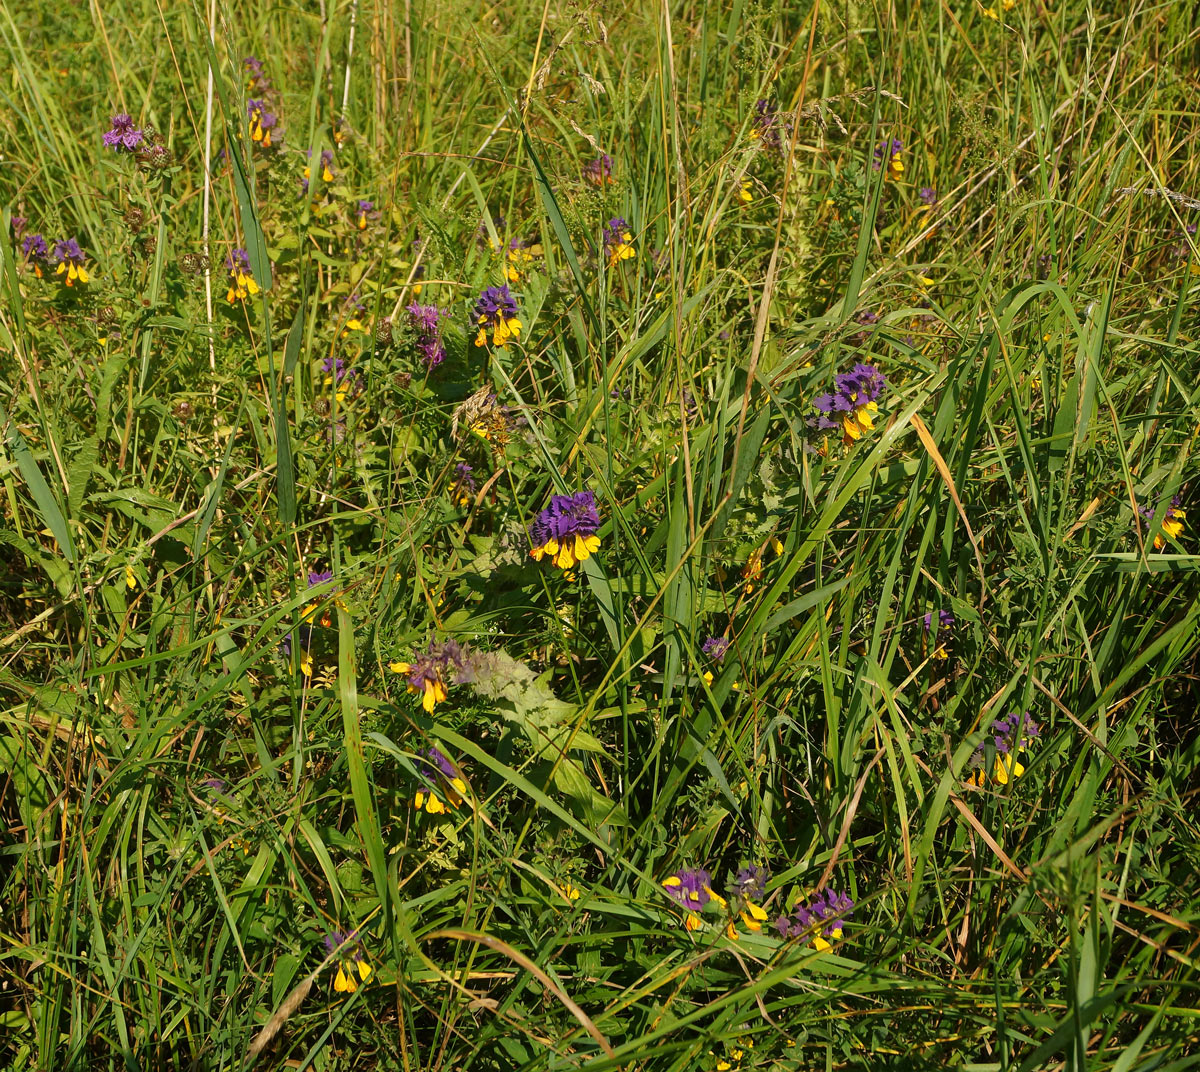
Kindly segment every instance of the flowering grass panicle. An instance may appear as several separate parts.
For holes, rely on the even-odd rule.
[[[567,570],[590,557],[600,547],[600,538],[596,533],[601,523],[592,491],[582,490],[569,496],[553,495],[548,507],[542,510],[533,522],[531,556],[539,561],[547,554],[559,569]]]
[[[472,322],[478,326],[475,346],[487,345],[489,329],[492,334],[492,344],[505,349],[510,341],[519,339],[522,327],[515,301],[511,295],[507,284],[485,288],[477,300],[472,313]]]
[[[603,229],[603,243],[609,266],[614,268],[620,261],[630,259],[636,254],[633,244],[633,237],[626,220],[621,217],[615,217],[610,219]]]
[[[126,113],[120,113],[112,116],[110,129],[102,135],[102,139],[105,146],[119,152],[132,152],[139,148],[145,140],[143,131],[135,126],[132,117]]]
[[[466,797],[468,792],[466,784],[448,758],[437,748],[431,746],[423,755],[432,762],[432,766],[420,765],[418,771],[425,785],[414,793],[413,806],[418,811],[423,810],[430,814],[442,814],[457,809]]]
[[[228,255],[225,262],[229,280],[227,295],[227,302],[234,303],[259,293],[259,287],[252,275],[247,251],[242,248],[236,248]]]
[[[55,274],[65,275],[64,284],[69,287],[78,282],[84,284],[89,282],[89,274],[86,268],[86,256],[82,251],[76,239],[72,238],[56,241],[52,257],[57,264]]]
[[[842,428],[844,444],[850,445],[874,428],[873,416],[878,410],[877,401],[886,385],[886,379],[875,366],[857,363],[850,373],[839,374],[835,379],[835,391],[817,397],[813,404],[820,413],[816,427],[823,429]]]
[[[992,785],[1006,785],[1024,773],[1025,768],[1019,761],[1020,754],[1031,747],[1040,734],[1040,728],[1028,712],[1014,712],[994,721],[990,729],[994,759],[990,776],[987,772],[987,755],[983,747],[977,750],[971,760],[972,774],[967,778],[970,783],[980,787],[990,781]]]

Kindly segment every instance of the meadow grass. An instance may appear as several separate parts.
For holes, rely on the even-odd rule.
[[[0,113],[0,472],[0,810],[0,1061],[16,1069],[778,1070],[915,1068],[1176,1070],[1200,1065],[1197,586],[1191,508],[1197,473],[1196,69],[1200,32],[1190,5],[1055,3],[544,5],[311,0],[298,4],[35,3],[0,7],[6,76]],[[505,283],[516,307],[479,325],[479,295]],[[119,112],[139,134],[102,139]]]

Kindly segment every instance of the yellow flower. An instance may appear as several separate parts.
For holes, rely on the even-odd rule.
[[[982,13],[985,17],[999,22],[999,17],[994,7],[990,7],[982,8]]]
[[[879,411],[876,402],[871,401],[857,407],[854,411],[847,413],[843,418],[844,442],[848,445],[859,439],[866,432],[874,429],[873,415]]]
[[[69,261],[61,261],[56,269],[56,274],[68,274],[64,284],[71,286],[77,281],[85,284],[89,282],[89,275],[86,269],[83,265],[77,265],[73,262]]]
[[[556,566],[564,570],[569,570],[579,562],[584,561],[597,551],[600,545],[600,537],[596,535],[567,537],[561,542],[553,538],[547,540],[545,544],[531,549],[531,556],[539,561],[545,555],[549,555]]]
[[[124,573],[126,586],[131,590],[137,588],[137,579],[130,565],[126,565]]]
[[[991,776],[991,784],[1004,786],[1024,773],[1025,769],[1018,759],[1016,753],[1011,752],[1007,754],[997,754]],[[968,779],[969,783],[982,787],[988,779],[985,775],[985,771],[981,769],[972,774]],[[1018,753],[1024,749],[1016,749]]]
[[[748,179],[742,179],[741,186],[738,195],[739,199],[744,203],[751,203],[753,200],[753,195],[751,191],[751,181]]]
[[[227,300],[231,303],[258,294],[260,289],[251,275],[239,267],[230,272],[230,284],[227,293]]]
[[[711,687],[714,679],[711,671],[705,671],[702,676],[704,681],[706,685]]]
[[[562,891],[567,900],[574,901],[578,900],[582,892],[569,881],[564,882]]]
[[[358,988],[360,981],[365,984],[371,976],[373,971],[360,954],[356,954],[352,959],[340,961],[334,984],[335,991],[339,992],[354,993]]]
[[[300,661],[299,665],[301,673],[306,677],[311,677],[313,673],[313,663],[311,655],[308,651],[303,651],[300,656]]]
[[[510,339],[514,340],[518,339],[522,328],[520,320],[514,317],[506,319],[501,317],[496,320],[493,330],[492,341],[495,346],[502,348],[506,348]],[[475,341],[475,346],[485,346],[487,341],[488,317],[481,316],[478,322],[480,326]]]

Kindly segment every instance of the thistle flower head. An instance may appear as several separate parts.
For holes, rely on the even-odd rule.
[[[442,320],[449,316],[449,312],[431,304],[424,305],[413,303],[405,308],[409,315],[411,325],[416,334],[416,345],[427,371],[431,371],[446,359],[446,350],[443,342],[441,324]]]
[[[135,127],[131,116],[126,113],[120,113],[112,117],[110,130],[103,134],[102,139],[105,146],[120,152],[131,152],[140,147],[145,139],[143,131]]]

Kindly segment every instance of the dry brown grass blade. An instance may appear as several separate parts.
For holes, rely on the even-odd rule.
[[[934,463],[945,484],[964,526],[969,541],[973,549],[977,564],[981,586],[980,603],[981,609],[987,596],[986,572],[978,542],[974,534],[960,499],[950,471],[931,434],[918,414],[913,413],[911,422],[928,454]]]
[[[490,935],[458,929],[443,929],[427,935],[426,940],[431,941],[438,938],[445,938],[482,944],[508,957],[538,979],[547,990],[555,996],[610,1058],[615,1058],[615,1053],[605,1036],[581,1008],[544,972],[527,957],[504,942]]]

